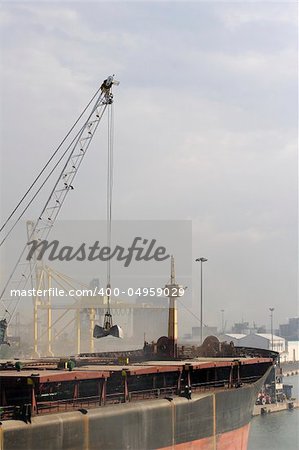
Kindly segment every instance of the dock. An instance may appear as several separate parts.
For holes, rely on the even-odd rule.
[[[279,402],[275,404],[257,405],[254,406],[253,415],[254,416],[262,415],[265,414],[278,412],[287,410],[291,410],[299,407],[299,401],[297,400],[292,400],[284,402]]]
[[[299,369],[295,369],[290,371],[284,372],[283,373],[282,375],[285,377],[294,376],[299,374]]]

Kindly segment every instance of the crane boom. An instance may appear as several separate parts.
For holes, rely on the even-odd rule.
[[[30,261],[26,260],[28,244],[31,240],[36,239],[40,241],[46,240],[59,214],[69,192],[74,189],[73,182],[92,140],[105,112],[113,102],[113,96],[111,89],[113,84],[119,84],[111,75],[101,84],[101,91],[95,102],[87,119],[77,134],[73,145],[67,157],[66,161],[42,210],[36,221],[28,240],[23,249],[0,295],[0,345],[5,343],[7,325],[12,319],[20,301],[21,295],[11,296],[11,290],[21,291],[25,289],[35,270],[36,261]]]

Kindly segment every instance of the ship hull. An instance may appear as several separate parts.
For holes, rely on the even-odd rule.
[[[194,394],[190,400],[179,397],[135,402],[91,409],[85,414],[79,411],[68,413],[46,415],[32,418],[32,424],[27,424],[11,420],[2,422],[1,428],[1,450],[45,449],[66,450],[88,449],[123,450],[178,449],[230,450],[246,450],[248,441],[249,425],[257,392],[262,384],[264,376],[258,382],[237,388],[209,391],[199,394]]]
[[[216,450],[247,450],[248,441],[249,435],[250,424],[247,424],[239,429],[230,431],[225,433],[207,438],[192,441],[166,447],[160,450]]]

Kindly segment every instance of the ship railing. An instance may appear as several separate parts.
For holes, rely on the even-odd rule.
[[[253,383],[260,379],[262,377],[259,375],[255,375],[257,376],[243,377],[242,376],[241,381],[244,383]]]
[[[114,404],[123,403],[125,399],[124,397],[124,393],[109,393],[111,394],[106,394],[106,398],[105,403],[108,404]]]
[[[231,384],[228,379],[223,379],[221,380],[214,380],[209,382],[199,383],[192,383],[191,387],[193,392],[199,391],[203,391],[208,390],[212,388],[225,388],[234,387],[238,382],[238,380],[234,380]],[[249,377],[244,377],[240,378],[239,382],[243,384],[248,384],[256,382],[261,377],[259,376],[251,376]]]
[[[226,379],[222,379],[224,380],[214,380],[209,382],[197,383],[192,383],[192,384],[191,388],[193,392],[209,390],[212,388],[222,388],[227,386],[228,384],[228,380]]]
[[[40,414],[49,412],[59,412],[71,410],[75,408],[87,408],[99,406],[100,402],[100,396],[93,396],[91,397],[85,397],[74,399],[59,400],[43,402],[37,402],[37,413]]]
[[[71,410],[77,408],[87,408],[101,406],[102,402],[100,396],[93,396],[89,397],[82,397],[75,399],[59,400],[43,402],[38,402],[37,405],[38,413],[60,411],[64,411]],[[106,394],[105,404],[115,404],[124,402],[124,393],[113,393],[111,394]]]
[[[157,388],[153,389],[138,391],[130,391],[129,394],[129,401],[140,400],[144,399],[157,398],[163,398],[167,396],[176,395],[178,391],[177,387],[176,386],[174,387]]]

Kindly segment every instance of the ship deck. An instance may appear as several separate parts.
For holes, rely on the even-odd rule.
[[[21,370],[16,370],[15,365],[18,361],[6,360],[0,360],[0,378],[18,377],[21,378],[34,378],[40,380],[40,382],[51,381],[64,381],[76,379],[80,380],[84,379],[107,378],[113,373],[125,370],[128,374],[132,375],[153,374],[171,372],[181,372],[187,368],[195,370],[256,364],[265,363],[269,363],[273,359],[263,357],[249,358],[243,357],[237,358],[206,358],[202,357],[189,360],[151,360],[128,364],[123,363],[115,364],[107,364],[99,363],[96,357],[93,362],[91,358],[87,358],[85,363],[84,358],[80,358],[80,366],[71,370],[64,368],[59,368],[60,359],[46,358],[21,360]]]
[[[226,390],[254,383],[261,377],[273,362],[272,358],[259,357],[249,358],[199,358],[184,360],[151,360],[125,364],[123,360],[116,364],[100,364],[98,356],[93,360],[90,356],[86,358],[81,358],[78,368],[68,364],[68,361],[51,358],[17,361],[1,361],[0,366],[0,395],[2,410],[2,420],[15,417],[29,405],[30,415],[69,411],[74,409],[100,407],[105,405],[187,395],[186,387],[192,389],[192,393],[205,393],[213,391]]]

